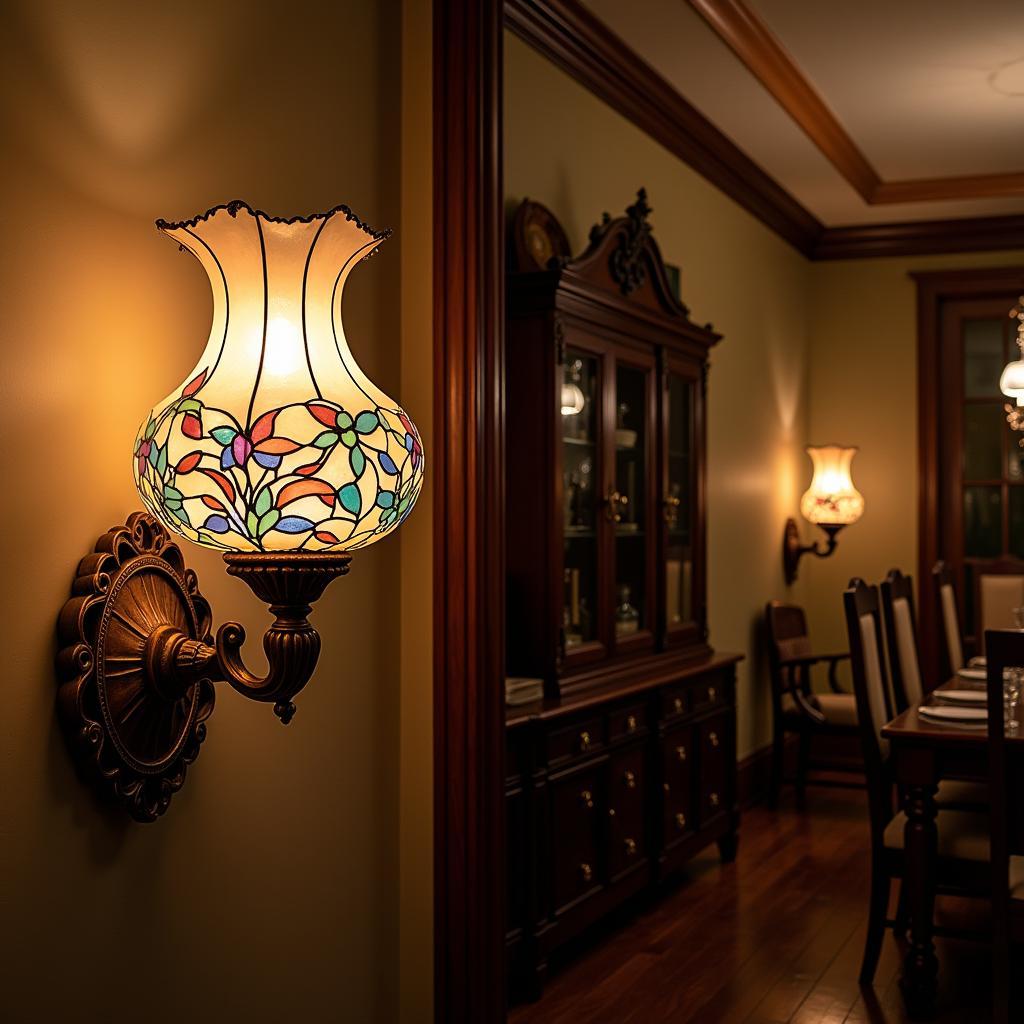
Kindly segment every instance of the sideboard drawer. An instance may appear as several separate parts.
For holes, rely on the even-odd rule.
[[[668,686],[662,693],[661,707],[663,719],[667,720],[680,717],[689,711],[689,698],[688,687],[684,685]]]
[[[553,898],[556,912],[600,885],[599,845],[601,808],[607,806],[601,788],[601,769],[595,766],[578,769],[549,782],[550,796]]]
[[[631,866],[641,861],[646,854],[644,809],[646,781],[644,767],[644,751],[639,747],[612,757],[609,763],[609,874],[613,878]]]
[[[702,823],[724,811],[727,805],[725,789],[726,781],[726,755],[730,745],[726,742],[728,737],[729,719],[726,714],[721,714],[702,722],[698,728],[700,753],[700,815]]]
[[[692,830],[695,824],[693,811],[693,767],[694,759],[693,728],[685,727],[668,732],[662,739],[661,748],[664,842],[670,843]]]
[[[727,697],[727,691],[725,683],[717,677],[712,677],[708,680],[690,686],[690,697],[691,707],[694,712],[701,712],[713,706],[723,704]]]
[[[608,742],[612,743],[640,735],[645,732],[645,711],[643,703],[618,709],[609,715],[608,726]]]
[[[552,731],[547,738],[547,757],[549,762],[554,763],[568,759],[585,755],[603,747],[604,743],[604,722],[602,718],[596,717],[579,722],[572,726]]]

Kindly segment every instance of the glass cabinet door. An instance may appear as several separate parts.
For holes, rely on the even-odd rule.
[[[617,362],[614,375],[613,487],[608,497],[607,508],[612,527],[614,549],[612,586],[613,634],[617,647],[629,646],[629,639],[652,630],[650,555],[653,538],[649,526],[648,492],[651,461],[649,457],[650,435],[652,369]]]
[[[600,486],[600,467],[598,463],[601,396],[599,359],[591,353],[569,348],[565,362],[561,396],[563,519],[564,548],[563,559],[563,616],[562,627],[563,647],[566,655],[599,638],[597,619],[598,555],[598,493]]]
[[[694,462],[694,398],[695,380],[671,371],[667,374],[666,441],[666,471],[663,504],[666,536],[665,557],[663,566],[664,580],[666,630],[670,634],[694,620],[693,602],[695,469]]]

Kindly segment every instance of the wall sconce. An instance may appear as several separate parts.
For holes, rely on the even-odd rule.
[[[420,493],[424,458],[417,430],[406,414],[359,369],[347,345],[341,319],[342,289],[352,266],[373,253],[390,232],[374,232],[345,206],[309,217],[277,219],[236,201],[181,223],[157,222],[157,228],[198,259],[209,276],[213,292],[213,323],[206,349],[187,381],[154,408],[141,426],[134,448],[134,477],[147,511],[132,513],[126,525],[106,532],[81,562],[59,621],[59,711],[79,761],[142,822],[162,815],[198,753],[214,703],[214,682],[223,681],[247,697],[270,704],[285,725],[295,712],[294,697],[309,681],[318,660],[321,638],[306,617],[331,580],[348,573],[352,552],[382,539],[402,524]],[[171,533],[223,552],[228,574],[243,580],[276,617],[262,639],[270,671],[261,679],[247,670],[240,655],[245,630],[229,621],[211,636],[211,610]]]
[[[1018,321],[1016,343],[1020,351],[1020,358],[1007,364],[1002,371],[999,384],[1001,392],[1008,397],[1014,399],[1014,405],[1006,404],[1004,408],[1008,424],[1016,431],[1024,431],[1024,295],[1022,295],[1015,306],[1009,311],[1009,316]],[[1019,446],[1024,447],[1024,441],[1018,441]]]
[[[805,554],[811,553],[820,558],[826,558],[833,553],[837,545],[837,535],[842,528],[857,521],[863,513],[864,499],[851,482],[850,465],[858,447],[827,446],[808,446],[806,450],[812,461],[814,471],[810,486],[801,498],[800,512],[807,521],[819,526],[827,535],[826,545],[823,549],[817,544],[801,545],[796,521],[792,518],[787,519],[784,530],[783,551],[783,564],[786,583],[791,584],[797,577],[799,559]]]

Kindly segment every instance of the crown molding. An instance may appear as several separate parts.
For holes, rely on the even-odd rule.
[[[504,0],[504,21],[507,28],[722,191],[811,260],[824,260],[1024,248],[1024,215],[826,227],[706,118],[578,0]]]

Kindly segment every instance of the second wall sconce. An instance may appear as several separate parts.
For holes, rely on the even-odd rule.
[[[800,512],[807,521],[820,527],[826,534],[826,546],[822,548],[816,543],[802,546],[796,521],[792,518],[787,519],[784,530],[783,547],[783,565],[786,583],[791,584],[796,580],[800,558],[809,553],[821,558],[830,557],[837,545],[837,534],[846,526],[856,522],[863,514],[864,500],[851,481],[850,466],[858,447],[826,446],[808,446],[806,450],[813,463],[813,476],[810,486],[801,498]]]
[[[345,339],[341,316],[342,289],[353,265],[373,254],[389,232],[375,232],[344,206],[308,217],[278,219],[236,201],[179,224],[157,221],[157,227],[202,263],[213,289],[213,323],[207,347],[192,373],[143,421],[133,449],[134,478],[146,509],[103,535],[81,563],[59,621],[58,708],[76,755],[100,786],[120,800],[137,821],[153,821],[166,810],[203,741],[214,702],[214,682],[223,681],[247,697],[272,704],[275,714],[287,725],[295,711],[293,699],[309,680],[318,661],[321,639],[306,617],[331,580],[348,573],[352,551],[380,540],[402,524],[421,491],[424,467],[421,440],[410,418],[357,366]],[[247,670],[239,653],[245,634],[239,623],[226,622],[211,636],[212,613],[172,534],[223,552],[228,573],[244,581],[276,618],[262,639],[270,670],[260,678]]]

